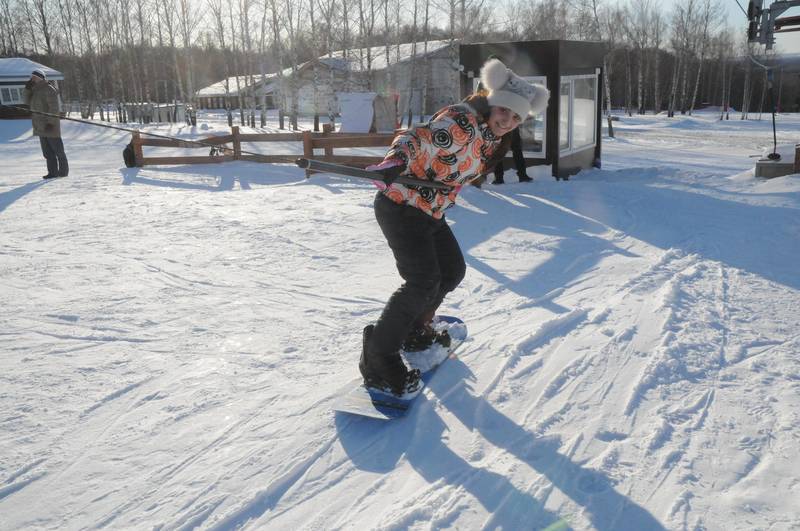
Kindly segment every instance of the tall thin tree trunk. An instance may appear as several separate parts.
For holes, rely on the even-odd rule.
[[[766,97],[768,81],[768,72],[766,69],[764,72],[764,77],[762,83],[762,87],[760,100],[759,107],[759,116],[758,120],[760,121],[762,118],[763,110]]]
[[[697,95],[699,90],[700,82],[704,64],[705,60],[701,55],[698,65],[693,92],[692,94],[690,107],[688,113],[691,116],[695,107]]]
[[[751,94],[751,87],[752,69],[752,65],[748,62],[746,66],[745,73],[743,92],[742,108],[742,112],[741,119],[744,120],[748,119],[749,106]]]
[[[609,59],[610,54],[606,54],[603,58],[603,74],[605,90],[606,106],[606,114],[608,126],[608,133],[611,138],[614,138],[613,122],[612,117],[611,79],[611,72],[608,59]]]
[[[390,36],[391,34],[389,12],[390,14],[389,5],[389,0],[384,0],[384,17],[385,45],[386,67],[386,79],[387,93],[392,94],[393,90],[393,79],[390,58],[391,41]],[[395,115],[395,123],[397,118]]]
[[[727,76],[726,68],[726,64],[722,56],[720,59],[720,75],[721,79],[720,86],[720,120],[723,120],[726,110],[725,102],[726,100],[726,74]]]
[[[310,38],[312,41],[312,49],[313,59],[312,71],[313,81],[313,96],[314,130],[319,132],[319,106],[318,102],[319,94],[318,87],[320,82],[319,77],[318,63],[319,53],[317,42],[315,18],[315,0],[311,0],[309,5],[310,11],[311,33]]]
[[[680,92],[680,99],[679,97],[681,114],[685,114],[687,109],[688,86],[689,68],[689,61],[687,56],[683,62],[683,66],[682,71],[680,75],[681,79]]]
[[[674,60],[673,69],[672,81],[670,94],[668,108],[668,117],[674,117],[677,95],[677,87],[679,82],[678,77],[678,72],[679,74],[682,58],[682,53],[679,52],[677,56]]]
[[[657,47],[655,51],[654,64],[653,102],[654,114],[658,115],[661,112],[662,108],[660,80],[660,52]]]
[[[630,49],[626,48],[625,56],[626,60],[626,100],[625,98],[626,113],[628,116],[632,116],[632,81],[631,62],[631,58]]]
[[[638,105],[637,114],[645,114],[644,87],[644,72],[645,66],[644,53],[644,49],[640,48],[638,55],[638,59],[637,86],[637,101]]]
[[[730,106],[731,92],[734,75],[733,74],[735,64],[731,63],[729,69],[728,82],[726,91],[725,108],[726,115],[725,119],[728,120],[730,119]]]
[[[425,116],[429,115],[427,103],[428,97],[429,75],[428,41],[429,39],[429,8],[430,2],[425,2],[425,13],[423,33],[424,43],[422,69],[422,84],[421,99],[420,122],[425,122]]]

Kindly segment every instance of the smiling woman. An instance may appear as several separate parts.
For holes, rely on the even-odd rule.
[[[494,134],[497,136],[503,136],[518,127],[522,121],[520,115],[507,108],[498,106],[493,106],[488,120],[489,126]]]
[[[474,94],[459,104],[441,109],[428,123],[419,125],[396,137],[382,164],[369,168],[384,175],[387,186],[376,195],[375,214],[379,225],[394,255],[399,274],[406,281],[390,298],[376,324],[366,326],[363,332],[362,351],[359,367],[366,386],[398,395],[412,395],[420,391],[420,372],[405,367],[399,349],[425,350],[435,342],[449,345],[449,337],[434,330],[432,321],[445,296],[459,285],[465,274],[466,266],[460,247],[445,219],[445,210],[453,205],[462,186],[485,175],[492,170],[508,148],[509,136],[529,114],[539,114],[547,105],[549,91],[543,86],[529,84],[495,58],[483,65],[481,78],[487,93]],[[446,184],[446,189],[396,183],[393,179],[401,175]]]

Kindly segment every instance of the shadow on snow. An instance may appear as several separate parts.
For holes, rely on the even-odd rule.
[[[0,193],[0,214],[12,204],[26,195],[34,191],[47,182],[46,180],[40,179],[38,181],[32,182],[8,191]]]
[[[701,174],[696,181],[671,179],[665,168],[642,168],[641,175],[628,170],[618,172],[593,171],[580,180],[557,183],[538,189],[534,186],[516,185],[507,187],[502,193],[470,194],[468,199],[486,214],[462,208],[452,210],[447,217],[456,222],[453,229],[462,245],[470,265],[515,292],[534,299],[566,284],[595,267],[600,259],[611,254],[634,255],[616,245],[610,230],[618,231],[621,236],[632,237],[664,250],[675,249],[752,273],[795,289],[800,289],[800,276],[795,265],[800,254],[800,216],[797,209],[790,206],[765,206],[754,204],[759,198],[786,198],[788,204],[797,203],[798,193],[752,194],[721,190],[703,183]],[[556,238],[549,259],[514,281],[472,255],[469,251],[509,227]],[[510,201],[531,215],[504,216],[497,221],[491,214],[507,207]],[[568,192],[560,193],[562,187],[573,187]],[[485,231],[475,230],[479,225],[485,227]]]
[[[546,499],[554,486],[582,509],[594,528],[602,531],[647,530],[656,531],[665,529],[652,514],[629,498],[616,491],[611,479],[599,471],[583,467],[558,451],[561,442],[551,437],[540,437],[528,431],[496,409],[485,399],[472,394],[468,383],[473,377],[466,365],[459,360],[450,360],[445,371],[438,372],[428,387],[441,405],[470,431],[479,434],[494,447],[510,455],[547,481],[547,485],[537,485],[535,480],[526,488],[520,488],[503,475],[467,461],[448,447],[444,436],[449,429],[423,396],[418,400],[409,416],[404,420],[388,422],[356,418],[338,413],[335,420],[341,444],[355,466],[362,470],[380,473],[391,472],[403,457],[430,485],[442,481],[468,493],[490,513],[490,528],[523,529],[563,528],[572,526],[568,517],[562,517],[544,507],[544,500],[537,499],[530,491],[543,493]]]
[[[234,190],[237,182],[242,190],[249,190],[254,185],[301,185],[307,182],[302,176],[297,168],[291,166],[269,165],[258,165],[254,163],[235,163],[217,164],[189,165],[137,168],[121,168],[122,185],[144,185],[178,189],[216,192]]]

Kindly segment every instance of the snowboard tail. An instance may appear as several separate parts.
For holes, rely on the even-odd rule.
[[[421,395],[425,385],[435,370],[450,357],[467,338],[467,329],[465,324],[460,318],[449,316],[436,316],[432,324],[438,331],[447,330],[452,342],[448,348],[435,342],[429,349],[417,352],[401,352],[405,360],[410,367],[419,369],[422,374],[419,392],[410,398],[403,398],[393,394],[365,386],[361,377],[354,381],[346,388],[345,393],[334,402],[333,410],[338,412],[384,420],[391,420],[406,416],[414,401]]]

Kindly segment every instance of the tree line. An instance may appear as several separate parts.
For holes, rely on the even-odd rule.
[[[237,75],[276,72],[341,49],[346,53],[370,47],[445,39],[463,43],[524,40],[567,39],[602,41],[606,45],[604,107],[632,113],[691,113],[700,106],[735,107],[744,119],[750,112],[766,110],[768,94],[765,71],[747,58],[759,52],[745,41],[746,16],[742,15],[740,28],[726,27],[720,0],[683,0],[667,8],[657,0],[506,0],[505,4],[483,0],[0,0],[0,57],[28,57],[62,71],[66,79],[62,85],[63,99],[94,105],[107,99],[130,102],[191,101],[196,90],[219,80]],[[797,76],[782,76],[779,70],[774,81],[781,110],[799,110]],[[369,71],[372,57],[358,57]]]

